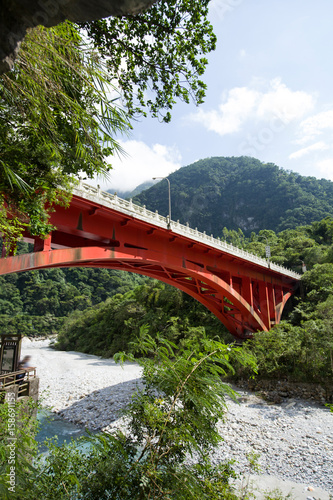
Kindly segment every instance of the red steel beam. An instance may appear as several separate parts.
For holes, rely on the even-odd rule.
[[[51,214],[50,222],[57,228],[46,240],[34,237],[34,253],[0,259],[0,274],[53,267],[71,267],[75,266],[102,267],[129,271],[155,278],[177,287],[198,300],[217,316],[233,335],[240,338],[247,336],[258,330],[269,330],[272,325],[279,322],[285,304],[297,285],[297,280],[289,276],[258,264],[184,236],[124,213],[78,196],[74,195],[69,208],[59,207]]]

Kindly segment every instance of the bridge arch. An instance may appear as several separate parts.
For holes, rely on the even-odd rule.
[[[154,251],[152,256],[148,250],[134,248],[116,249],[97,247],[82,247],[58,249],[47,251],[36,252],[0,259],[0,274],[59,267],[85,267],[106,268],[131,272],[157,279],[178,288],[200,302],[207,308],[224,324],[231,334],[238,338],[244,338],[259,330],[268,330],[272,322],[271,318],[273,310],[274,322],[279,322],[284,306],[291,294],[290,290],[285,291],[279,286],[277,290],[268,283],[261,287],[261,300],[256,306],[252,288],[253,284],[249,283],[249,301],[243,286],[241,292],[210,270],[208,266],[202,266],[198,263],[187,261],[171,252]],[[273,295],[274,311],[269,302],[269,295]]]
[[[274,324],[279,323],[286,302],[299,284],[300,275],[292,271],[235,247],[190,227],[168,219],[132,203],[88,185],[80,183],[79,187],[75,188],[69,207],[56,206],[50,216],[50,222],[55,228],[45,241],[28,233],[23,236],[34,241],[34,253],[0,259],[0,274],[55,267],[101,267],[129,271],[155,278],[178,288],[201,302],[222,322],[235,337],[244,338],[259,330],[269,330]]]

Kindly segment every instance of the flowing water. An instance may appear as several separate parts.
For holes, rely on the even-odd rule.
[[[72,439],[76,439],[87,434],[85,428],[70,422],[53,413],[46,410],[43,410],[38,412],[37,418],[40,425],[39,431],[35,438],[39,445],[39,452],[44,454],[47,450],[47,447],[43,444],[46,439],[57,439],[57,444],[60,446],[66,442],[69,443]]]

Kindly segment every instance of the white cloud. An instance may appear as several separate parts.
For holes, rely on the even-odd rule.
[[[108,159],[113,168],[110,173],[110,181],[100,178],[95,180],[93,184],[99,184],[101,188],[105,190],[111,188],[117,191],[132,190],[140,184],[157,176],[166,176],[181,167],[181,156],[177,148],[173,147],[169,147],[161,144],[154,144],[151,148],[143,142],[134,140],[120,141],[121,145],[128,155],[120,158],[112,157]]]
[[[242,4],[243,0],[211,0],[209,7],[210,12],[213,18],[216,19],[223,20],[224,17],[228,14],[229,14],[235,10],[235,8]]]
[[[328,158],[317,162],[317,167],[323,176],[325,178],[333,181],[333,158]]]
[[[219,105],[218,110],[214,110],[206,112],[201,108],[197,113],[191,115],[192,120],[203,124],[208,130],[213,131],[222,136],[223,135],[238,132],[245,120],[249,118],[253,113],[259,97],[259,93],[245,87],[239,87],[230,90],[227,95],[227,99],[223,104]]]
[[[329,146],[322,141],[319,141],[307,147],[300,149],[289,156],[289,159],[297,159],[306,155],[314,151],[321,151],[329,149]]]
[[[333,109],[328,111],[322,112],[307,118],[301,122],[300,127],[300,133],[302,137],[299,141],[299,143],[304,143],[323,133],[323,131],[329,129],[333,129]]]
[[[286,85],[282,83],[280,79],[276,78],[270,82],[271,89],[267,93],[262,93],[257,110],[257,117],[264,119],[270,119],[273,117],[279,117],[284,123],[288,123],[303,116],[314,108],[314,96],[303,91],[291,91]]]
[[[193,121],[201,123],[209,130],[213,131],[222,136],[240,131],[246,122],[252,120],[257,123],[260,122],[266,122],[276,118],[280,119],[285,124],[301,118],[313,109],[315,102],[314,96],[303,91],[292,91],[277,78],[270,81],[266,91],[257,90],[247,87],[236,87],[228,91],[223,98],[223,103],[219,105],[217,110],[205,111],[201,109],[190,117]],[[259,82],[255,82],[253,86],[259,86]]]

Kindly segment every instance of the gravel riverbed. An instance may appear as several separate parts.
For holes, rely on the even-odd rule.
[[[291,497],[297,499],[317,499],[327,500],[333,497],[333,413],[327,408],[318,404],[300,399],[285,399],[279,404],[271,404],[247,390],[235,388],[238,394],[237,401],[228,400],[227,420],[218,424],[223,440],[212,458],[214,462],[236,459],[235,470],[244,473],[250,473],[247,457],[253,452],[257,454],[260,473],[250,478],[262,490],[276,486],[284,493],[291,493]],[[130,399],[140,381],[141,370],[135,363],[128,363],[122,368],[112,360],[75,352],[55,351],[48,346],[49,341],[31,341],[24,339],[22,354],[28,354],[32,356],[31,364],[37,367],[37,372],[40,379],[40,393],[43,405],[49,407],[64,418],[93,430],[114,427],[121,424],[120,411]],[[253,487],[259,491],[255,498],[263,498],[257,486]]]

